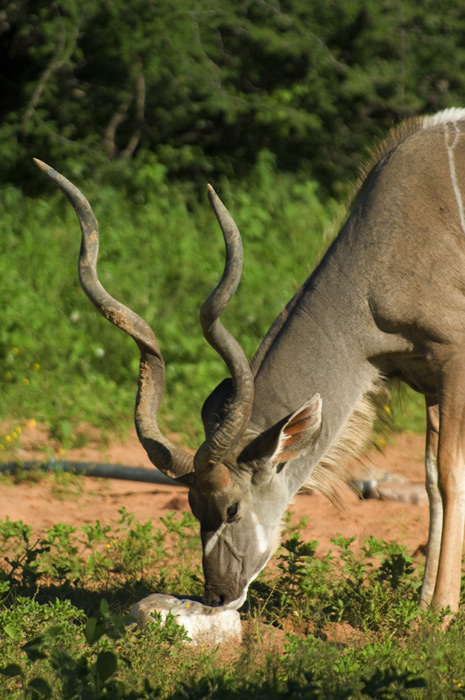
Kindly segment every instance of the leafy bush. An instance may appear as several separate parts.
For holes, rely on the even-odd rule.
[[[334,192],[352,175],[365,147],[398,119],[463,103],[465,12],[461,0],[442,3],[401,0],[370,1],[338,0],[325,4],[294,0],[263,2],[217,0],[213,7],[200,0],[178,0],[175,7],[168,1],[117,0],[86,3],[70,0],[37,3],[32,0],[7,0],[0,15],[0,82],[3,98],[0,107],[0,151],[3,177],[24,187],[44,187],[31,163],[32,155],[51,160],[75,177],[104,172],[117,159],[123,162],[118,178],[132,179],[131,170],[123,165],[132,157],[143,163],[149,154],[174,177],[202,182],[206,175],[237,177],[249,171],[264,148],[276,154],[281,169],[304,172]]]
[[[240,649],[202,649],[184,645],[185,632],[169,618],[164,626],[157,618],[142,632],[129,625],[128,611],[133,602],[155,590],[185,594],[199,594],[199,539],[190,516],[169,515],[155,532],[148,523],[137,523],[133,515],[123,510],[116,522],[106,525],[91,522],[77,533],[73,528],[59,524],[47,532],[34,534],[22,522],[0,521],[2,548],[10,553],[0,569],[0,695],[14,699],[59,698],[63,700],[109,698],[133,699],[238,698],[361,700],[365,698],[446,699],[463,694],[465,675],[462,649],[464,621],[462,613],[446,634],[439,629],[441,619],[416,609],[417,576],[411,561],[399,547],[369,539],[356,555],[351,541],[338,536],[337,543],[342,555],[319,558],[317,544],[303,545],[295,525],[279,554],[278,569],[265,571],[249,592],[248,609],[241,616],[250,626]],[[286,638],[274,638],[274,647],[270,647],[269,630],[285,628]],[[353,633],[347,638],[337,636],[341,625]],[[145,552],[139,568],[133,564]],[[67,554],[70,566],[63,567]]]

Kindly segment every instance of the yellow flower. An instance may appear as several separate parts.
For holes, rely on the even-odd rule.
[[[17,355],[19,354],[19,349],[17,347],[13,347],[12,350],[12,354]]]
[[[8,381],[10,381],[12,379],[12,375],[11,372],[8,371],[4,373],[4,379]]]
[[[21,426],[16,426],[15,430],[17,434],[21,434],[22,430]]]
[[[18,435],[17,434],[14,430],[12,433],[12,438],[15,439],[16,439]]]
[[[391,408],[387,405],[385,405],[384,408],[384,410],[388,415],[391,414]]]
[[[29,379],[25,377],[22,381],[23,385],[29,385]]]
[[[12,440],[11,436],[7,434],[4,439],[6,440],[4,441],[11,442],[11,438]]]
[[[36,420],[33,418],[32,418],[28,420],[26,424],[26,427],[31,428],[29,427],[34,427],[36,424]]]
[[[32,370],[38,371],[40,368],[40,364],[38,363],[33,363],[32,368],[34,369]]]

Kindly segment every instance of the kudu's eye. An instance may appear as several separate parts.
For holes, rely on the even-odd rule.
[[[237,503],[230,505],[227,509],[226,513],[228,522],[232,521],[234,519],[238,512],[238,503]]]

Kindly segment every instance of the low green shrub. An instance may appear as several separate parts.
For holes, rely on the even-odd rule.
[[[419,572],[402,548],[369,538],[356,553],[352,540],[337,536],[337,554],[319,557],[317,543],[304,544],[295,525],[278,553],[277,568],[271,568],[252,584],[246,609],[241,615],[251,628],[240,649],[201,649],[185,645],[185,632],[169,618],[165,626],[156,616],[144,632],[135,628],[127,614],[133,602],[154,591],[201,595],[200,544],[192,516],[171,513],[155,531],[151,524],[139,522],[124,509],[113,524],[90,523],[78,531],[62,524],[36,535],[26,524],[7,520],[0,522],[1,545],[7,553],[0,574],[0,696],[18,699],[96,700],[102,698],[181,700],[203,698],[211,700],[248,698],[341,700],[350,699],[448,699],[464,695],[465,667],[463,656],[464,617],[461,613],[446,633],[441,630],[441,616],[420,612],[417,606]],[[271,629],[280,634],[271,646],[267,639]]]

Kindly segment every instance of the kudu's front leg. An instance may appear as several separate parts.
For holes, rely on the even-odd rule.
[[[438,483],[443,505],[443,528],[436,585],[432,601],[433,606],[438,609],[450,608],[451,613],[457,612],[459,608],[461,576],[461,563],[465,518],[465,403],[463,397],[465,386],[465,370],[462,356],[455,356],[442,364],[443,379],[440,394],[439,410],[440,422],[438,456]]]

